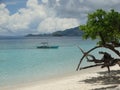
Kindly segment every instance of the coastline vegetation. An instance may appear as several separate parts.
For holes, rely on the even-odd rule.
[[[78,28],[84,32],[83,34],[83,38],[86,39],[91,38],[93,40],[97,39],[99,40],[94,48],[90,49],[89,51],[85,52],[79,47],[83,54],[82,58],[81,58],[76,70],[84,69],[97,66],[101,66],[101,68],[107,67],[108,69],[109,74],[110,72],[110,67],[116,65],[117,63],[120,67],[120,53],[118,49],[120,46],[120,13],[112,9],[113,10],[107,11],[106,11],[102,9],[99,9],[95,11],[96,12],[90,13],[88,15],[88,19],[85,25],[82,25]],[[90,52],[96,49],[98,49],[99,48],[106,48],[114,52],[119,58],[117,58],[111,55],[110,52],[103,51],[99,51],[98,53],[103,55],[103,56],[100,60],[95,58],[97,57],[95,56],[90,54]],[[88,62],[94,62],[95,64],[96,65],[86,66],[88,67],[83,67],[81,68],[80,66],[82,62],[84,59],[85,58],[86,58]]]

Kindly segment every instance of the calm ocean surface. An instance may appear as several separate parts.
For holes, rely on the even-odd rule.
[[[75,72],[77,65],[82,55],[82,54],[78,48],[77,46],[79,46],[85,50],[89,50],[90,48],[95,46],[96,41],[87,40],[85,41],[82,40],[81,37],[41,37],[39,38],[26,38],[0,39],[0,86],[4,86],[18,84],[22,83],[31,82],[35,80],[40,80],[44,78],[53,76],[57,75],[61,75],[67,73]],[[59,45],[59,48],[57,49],[36,49],[36,46],[40,45],[41,41],[42,42],[45,41],[49,42],[50,45]],[[88,64],[87,62],[84,62],[83,65]]]

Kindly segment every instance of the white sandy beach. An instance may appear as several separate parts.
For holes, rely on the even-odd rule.
[[[100,74],[97,72],[103,72],[107,71],[107,68],[102,69],[99,67],[92,68],[84,70],[82,70],[78,72],[72,74],[66,75],[60,77],[56,77],[51,79],[45,80],[38,82],[32,83],[25,85],[10,87],[4,88],[0,88],[0,90],[89,90],[93,89],[92,90],[100,88],[99,89],[101,90],[101,88],[108,88],[108,89],[103,89],[106,90],[112,90],[116,88],[116,90],[120,90],[120,84],[119,86],[120,78],[118,78],[116,77],[118,76],[120,77],[120,71],[118,71],[117,75],[116,72],[114,70],[120,70],[120,67],[117,65],[113,67],[111,67],[111,70],[113,70],[112,75],[113,73],[114,75],[114,77],[110,76],[109,78],[103,74],[102,73]],[[108,87],[112,87],[112,89],[109,89],[110,88]],[[117,84],[117,88],[116,86]],[[115,79],[117,80],[114,80]]]

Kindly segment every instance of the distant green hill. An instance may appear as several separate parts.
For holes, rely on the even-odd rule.
[[[67,29],[63,31],[57,31],[50,34],[40,34],[34,35],[36,34],[29,34],[25,36],[27,37],[32,37],[45,36],[82,36],[83,33],[80,29],[79,31],[79,27],[77,27],[73,28]]]
[[[79,27],[74,27],[76,28],[67,29],[63,31],[57,31],[52,33],[52,36],[82,36],[83,33],[80,29],[79,31]]]

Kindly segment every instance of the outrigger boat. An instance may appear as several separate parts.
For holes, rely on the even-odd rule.
[[[49,47],[48,42],[43,42],[42,41],[41,46],[37,46],[38,49],[56,49],[60,46],[50,46]]]

